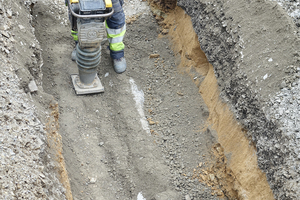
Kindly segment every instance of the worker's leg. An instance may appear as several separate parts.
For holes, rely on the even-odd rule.
[[[75,42],[75,46],[76,46],[78,42],[78,38],[77,23],[76,18],[72,16],[70,12],[69,7],[68,8],[68,14],[70,22],[72,27],[71,28],[71,34]],[[71,58],[73,62],[74,61],[76,60],[76,48],[74,48],[71,54]],[[69,0],[65,0],[66,7],[67,5],[68,7]]]
[[[123,42],[123,39],[126,31],[125,16],[124,12],[122,7],[123,1],[117,0],[112,0],[114,10],[114,14],[106,20],[107,37],[109,41],[110,45],[110,55],[113,60],[114,64],[114,68],[117,73],[121,73],[125,71],[126,69],[126,61],[124,57],[124,48],[125,46]]]
[[[71,30],[71,35],[72,35],[75,42],[75,47],[72,52],[71,55],[71,59],[72,61],[76,61],[76,57],[77,59],[76,54],[76,46],[78,42],[78,32],[76,31]]]

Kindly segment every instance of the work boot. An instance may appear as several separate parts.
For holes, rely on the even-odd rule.
[[[123,73],[126,69],[126,61],[124,57],[117,59],[113,59],[113,63],[115,72],[118,73]]]
[[[77,57],[76,52],[76,48],[72,51],[71,55],[71,59],[72,61],[76,61]]]

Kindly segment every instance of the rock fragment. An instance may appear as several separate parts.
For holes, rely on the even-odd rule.
[[[191,199],[189,195],[185,195],[185,200],[191,200]]]
[[[90,182],[91,184],[95,184],[97,180],[97,178],[90,178]]]
[[[157,58],[161,56],[158,54],[150,54],[150,56],[148,57],[153,58]]]
[[[26,30],[24,26],[20,25],[18,25],[19,29],[23,32],[26,32]]]
[[[38,88],[34,80],[33,80],[29,82],[28,87],[30,92],[32,93],[38,91]]]
[[[1,31],[1,33],[4,37],[9,38],[10,38],[10,35],[6,32],[8,31]]]
[[[8,18],[12,18],[13,13],[12,12],[10,9],[6,9],[8,10],[5,12],[7,12],[7,16]]]

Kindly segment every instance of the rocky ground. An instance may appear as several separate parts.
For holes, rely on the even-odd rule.
[[[31,1],[0,1],[0,41],[1,91],[0,110],[1,136],[0,149],[1,147],[0,184],[0,193],[1,199],[45,199],[49,197],[56,199],[64,199],[65,189],[59,181],[55,167],[57,166],[53,155],[47,148],[45,125],[46,120],[49,115],[46,108],[35,105],[31,94],[39,88],[41,88],[40,68],[42,64],[39,43],[35,38],[34,33],[34,29],[29,25],[32,18],[29,13]],[[18,74],[23,74],[22,79]],[[44,98],[48,97],[45,93]]]
[[[198,91],[198,85],[205,77],[194,71],[192,79],[186,74],[179,73],[177,67],[180,62],[168,38],[159,36],[161,30],[146,3],[137,0],[125,1],[125,12],[127,16],[127,31],[125,40],[128,69],[124,74],[118,75],[112,70],[109,52],[103,50],[98,74],[106,90],[103,94],[76,96],[70,80],[70,74],[77,73],[77,65],[69,59],[74,46],[70,33],[66,8],[63,0],[46,1],[0,0],[0,58],[1,76],[0,121],[1,125],[0,192],[1,199],[135,199],[139,200],[150,199],[162,200],[173,199],[248,199],[244,196],[230,194],[216,181],[219,177],[206,171],[213,159],[211,148],[223,155],[221,147],[215,145],[218,141],[217,134],[207,123],[209,111]],[[202,49],[213,66],[223,98],[231,107],[238,121],[248,130],[247,135],[256,144],[259,167],[266,173],[268,181],[276,199],[297,199],[299,191],[299,112],[299,77],[300,73],[299,52],[299,3],[294,1],[259,1],[251,3],[247,1],[234,1],[179,0],[178,4],[190,15]],[[210,185],[194,177],[196,170],[202,170],[209,180]],[[60,147],[62,141],[63,153],[69,177],[64,173],[64,163]]]
[[[283,7],[282,8],[286,10],[287,14],[293,19],[296,25],[296,26],[300,27],[300,3],[296,1],[284,0],[272,0],[278,2],[279,5]]]

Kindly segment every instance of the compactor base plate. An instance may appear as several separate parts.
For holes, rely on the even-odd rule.
[[[71,74],[71,77],[73,85],[77,95],[86,94],[91,94],[104,92],[104,87],[102,85],[100,80],[98,76],[96,74],[94,81],[89,85],[85,85],[80,81],[79,76],[78,74]]]

